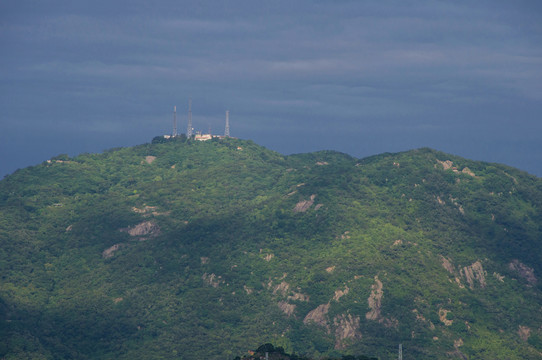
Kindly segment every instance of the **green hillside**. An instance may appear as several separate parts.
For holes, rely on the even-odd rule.
[[[59,156],[36,166],[20,170],[0,181],[0,359],[231,359],[265,343],[314,358],[350,355],[395,359],[401,342],[405,359],[542,359],[542,179],[503,165],[473,161],[429,149],[422,149],[361,159],[330,151],[284,156],[244,140],[228,139],[197,142],[179,138],[171,141],[155,138],[154,143],[73,157]]]

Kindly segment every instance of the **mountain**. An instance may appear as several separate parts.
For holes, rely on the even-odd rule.
[[[314,358],[352,355],[394,359],[401,343],[404,359],[542,359],[542,346],[542,179],[507,166],[469,160],[427,148],[360,159],[332,151],[284,156],[249,141],[234,139],[215,139],[204,142],[156,138],[149,144],[72,157],[61,155],[39,165],[19,170],[0,181],[0,359],[233,359],[265,343]]]

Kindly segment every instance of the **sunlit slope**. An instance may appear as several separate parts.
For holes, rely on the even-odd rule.
[[[157,140],[153,143],[70,158],[62,155],[43,164],[17,171],[0,182],[0,357],[8,358],[221,359],[232,358],[269,341],[289,352],[305,353],[315,357],[348,354],[365,354],[386,359],[396,356],[397,345],[402,342],[405,359],[436,358],[542,359],[542,297],[539,276],[542,272],[542,180],[507,166],[473,161],[428,149],[356,159],[334,151],[284,156],[247,141],[227,139],[204,142]]]

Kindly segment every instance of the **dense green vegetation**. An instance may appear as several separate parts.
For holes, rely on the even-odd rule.
[[[272,343],[286,353],[315,358],[359,357],[364,354],[384,359],[396,358],[398,343],[403,344],[404,358],[542,359],[542,290],[539,276],[542,272],[542,179],[503,165],[472,161],[429,149],[422,149],[361,159],[330,151],[284,156],[245,140],[227,139],[198,142],[180,138],[167,141],[156,137],[151,144],[73,157],[62,155],[36,166],[20,170],[0,180],[0,359],[233,359],[264,343]]]

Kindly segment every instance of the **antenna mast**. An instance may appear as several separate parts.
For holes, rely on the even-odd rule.
[[[192,137],[193,133],[192,120],[192,116],[191,105],[192,101],[190,97],[189,102],[188,120],[187,133],[187,138],[189,139]]]
[[[174,110],[173,125],[173,137],[176,137],[177,135],[177,127],[176,110],[176,106],[174,106]]]
[[[225,137],[230,137],[230,133],[229,118],[229,110],[227,110],[226,113],[225,133],[224,134]]]

